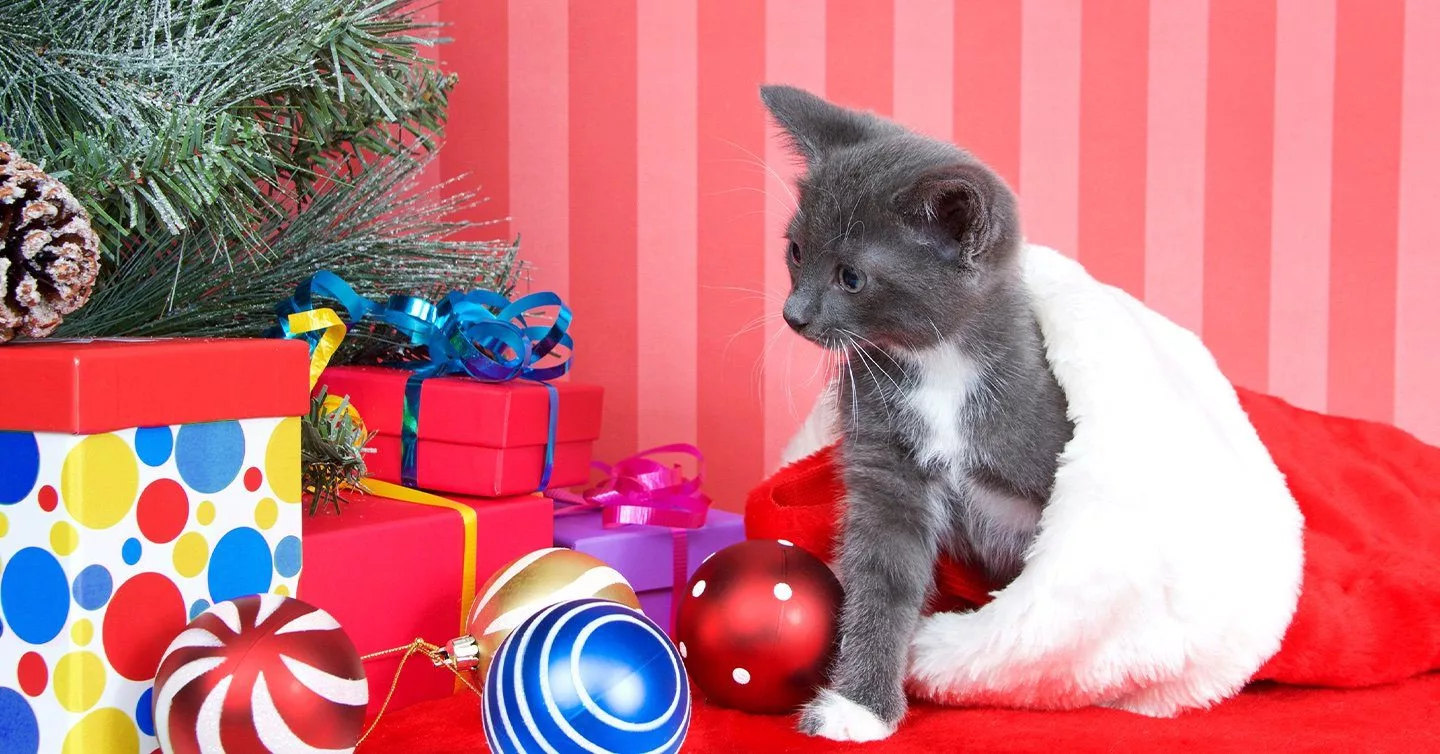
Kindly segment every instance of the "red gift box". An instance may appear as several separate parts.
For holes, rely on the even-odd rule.
[[[493,500],[454,498],[448,500],[475,511],[475,537],[472,594],[464,594],[465,527],[461,514],[452,509],[355,493],[341,512],[317,515],[304,520],[305,561],[299,585],[298,597],[329,612],[344,628],[362,655],[402,647],[419,638],[438,645],[463,634],[473,590],[504,564],[531,551],[552,546],[552,502],[536,494]],[[412,657],[400,677],[389,709],[449,695],[458,689],[455,676],[448,670],[433,666],[424,656]],[[395,680],[403,653],[394,653],[365,662],[370,695],[367,715],[375,716]]]
[[[484,383],[462,376],[428,378],[422,385],[418,426],[416,487],[448,493],[492,497],[531,493],[540,487],[548,430],[550,403],[547,387],[533,382]],[[336,367],[325,370],[320,379],[331,395],[348,396],[369,429],[379,433],[370,445],[377,451],[365,457],[370,477],[385,481],[401,483],[401,431],[407,371],[381,367]],[[603,388],[597,386],[558,381],[559,406],[552,473],[547,487],[561,487],[582,484],[588,480],[593,443],[600,433]]]

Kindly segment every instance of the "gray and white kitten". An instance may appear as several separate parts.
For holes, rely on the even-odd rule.
[[[848,352],[846,379],[840,380],[837,404],[842,420],[840,461],[848,498],[837,567],[845,589],[839,649],[827,688],[802,713],[799,729],[808,734],[859,740],[887,736],[907,711],[903,685],[908,646],[932,584],[937,556],[943,551],[983,571],[998,585],[1016,577],[1054,483],[1059,453],[1073,434],[1064,396],[1047,364],[1041,335],[1018,269],[1021,239],[1015,198],[1002,179],[964,150],[912,132],[877,116],[840,107],[794,87],[765,86],[760,96],[808,167],[798,184],[798,208],[788,226],[786,260],[793,284],[783,314],[791,328],[814,343]]]

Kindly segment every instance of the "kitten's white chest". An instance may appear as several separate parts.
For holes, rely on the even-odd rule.
[[[952,346],[942,345],[927,350],[907,353],[906,358],[917,370],[917,378],[913,388],[906,393],[904,403],[917,422],[917,442],[919,459],[922,464],[947,466],[958,472],[967,453],[967,442],[961,428],[961,410],[973,391],[978,379],[978,371],[974,362]]]

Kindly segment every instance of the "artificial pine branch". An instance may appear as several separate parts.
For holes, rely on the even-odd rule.
[[[440,144],[448,97],[456,79],[420,53],[437,42],[436,25],[419,21],[413,0],[0,0],[0,134],[55,177],[65,181],[95,220],[106,260],[89,305],[65,320],[60,336],[256,336],[273,323],[273,305],[317,269],[332,269],[366,295],[423,294],[480,286],[508,293],[518,273],[515,243],[454,240],[475,237],[474,223],[453,219],[473,215],[479,198],[452,185],[421,190],[415,180]],[[393,337],[359,328],[335,362],[398,350]]]
[[[366,471],[364,455],[369,450],[365,447],[375,435],[356,420],[347,398],[327,406],[328,390],[323,386],[312,398],[309,412],[302,422],[302,486],[311,496],[308,514],[314,516],[322,509],[333,508],[338,513],[344,500],[343,494],[349,490],[362,490]]]

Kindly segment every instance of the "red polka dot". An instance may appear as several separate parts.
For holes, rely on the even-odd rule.
[[[262,472],[257,467],[251,467],[245,471],[244,478],[244,485],[247,490],[253,492],[259,489],[263,480]]]
[[[22,656],[18,664],[17,675],[19,684],[24,693],[32,697],[36,697],[43,693],[46,687],[48,679],[48,670],[44,659],[37,652],[29,652]]]
[[[41,487],[38,493],[38,501],[42,510],[49,512],[56,510],[58,502],[58,494],[52,486],[46,485]]]
[[[171,479],[161,478],[149,484],[141,494],[137,506],[137,517],[140,530],[145,537],[154,543],[165,543],[175,539],[183,530],[189,515],[187,493],[179,483]]]
[[[117,589],[106,611],[102,631],[105,653],[113,668],[125,678],[136,681],[150,681],[155,675],[160,661],[168,644],[186,628],[187,620],[184,600],[176,587],[168,578],[156,573],[141,573],[128,580]]]

